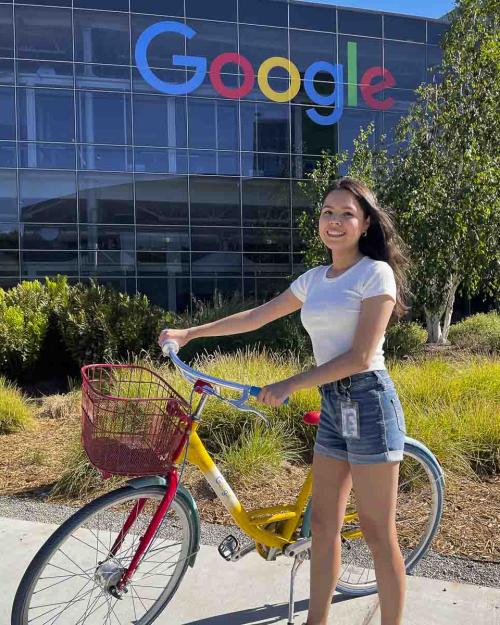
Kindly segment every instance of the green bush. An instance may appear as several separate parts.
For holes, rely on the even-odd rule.
[[[32,411],[26,399],[22,393],[15,385],[4,378],[0,376],[0,434],[8,434],[32,428],[34,423]]]
[[[388,326],[386,333],[386,338],[384,346],[385,353],[388,358],[399,359],[406,357],[420,355],[427,340],[427,332],[417,322],[399,321]]]
[[[114,359],[127,359],[131,354],[156,347],[156,339],[162,327],[172,324],[172,314],[164,312],[161,308],[150,304],[146,296],[140,295],[130,296],[93,282],[88,285],[77,284],[70,289],[67,303],[58,316],[58,326],[67,350],[78,365]]]
[[[450,327],[448,338],[451,343],[461,348],[465,348],[473,352],[483,352],[496,353],[500,352],[500,314],[496,312],[482,313],[473,315]]]

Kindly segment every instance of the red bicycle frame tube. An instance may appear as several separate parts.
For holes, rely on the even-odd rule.
[[[140,540],[138,548],[134,555],[128,568],[124,573],[118,585],[118,589],[122,590],[134,573],[140,561],[150,544],[168,510],[177,490],[178,484],[178,477],[177,472],[174,468],[168,475],[168,485],[167,490],[155,513],[154,514],[146,531]],[[146,503],[146,499],[142,499],[137,502],[126,521],[112,548],[111,552],[115,555],[119,547],[122,543],[133,522]]]

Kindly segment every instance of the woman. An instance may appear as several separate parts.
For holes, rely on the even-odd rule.
[[[174,338],[181,347],[194,338],[227,335],[251,331],[301,308],[301,320],[311,339],[317,367],[263,388],[257,399],[271,406],[280,406],[288,396],[301,389],[319,386],[321,393],[321,414],[313,458],[311,589],[307,625],[326,625],[332,597],[340,570],[341,542],[340,533],[350,490],[354,487],[361,528],[373,557],[380,601],[381,625],[401,625],[405,587],[405,566],[397,541],[395,517],[399,464],[403,456],[405,429],[404,417],[394,385],[385,367],[382,347],[387,325],[394,311],[399,317],[404,312],[405,274],[406,262],[400,250],[401,244],[388,215],[379,207],[373,194],[363,183],[351,178],[342,178],[330,186],[324,195],[319,221],[319,236],[331,254],[332,264],[309,270],[292,283],[289,289],[268,303],[202,326],[181,330],[163,330],[158,343]]]

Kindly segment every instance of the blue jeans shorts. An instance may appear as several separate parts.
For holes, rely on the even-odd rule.
[[[386,369],[360,373],[320,386],[321,398],[321,415],[314,449],[315,453],[356,464],[370,464],[402,461],[406,430],[404,414],[393,382]],[[342,434],[342,424],[341,403],[344,399],[358,403],[359,415],[359,438],[347,437]]]

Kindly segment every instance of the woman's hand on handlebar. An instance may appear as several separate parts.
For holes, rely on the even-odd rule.
[[[270,406],[277,407],[283,404],[288,397],[297,390],[291,380],[285,380],[280,382],[269,385],[262,388],[258,396],[256,397],[257,401],[261,402]]]
[[[163,329],[158,338],[158,344],[161,348],[164,343],[169,340],[172,340],[178,343],[180,349],[190,341],[189,334],[189,329]]]

